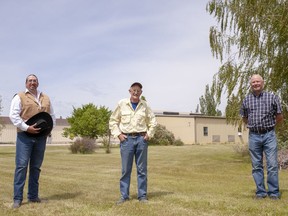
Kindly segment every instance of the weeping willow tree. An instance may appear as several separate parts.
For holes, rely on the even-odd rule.
[[[276,92],[281,98],[284,110],[284,116],[287,116],[288,92],[288,30],[287,26],[288,20],[288,0],[212,0],[207,3],[206,11],[216,19],[217,25],[210,28],[210,45],[213,56],[221,61],[221,66],[218,71],[214,76],[212,85],[218,102],[220,102],[221,95],[226,93],[227,97],[226,117],[228,122],[237,125],[241,125],[241,120],[239,114],[240,105],[243,99],[250,90],[249,81],[252,74],[258,73],[265,79],[265,90]]]

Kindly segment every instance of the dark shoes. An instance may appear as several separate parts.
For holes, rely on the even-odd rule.
[[[37,199],[31,199],[33,200],[29,199],[28,202],[29,203],[40,203],[43,201],[39,198],[35,198]]]
[[[259,195],[255,195],[255,199],[258,200],[264,199],[268,196],[266,195],[261,195],[263,196]]]
[[[280,200],[280,197],[276,196],[270,196],[268,197],[272,200]]]
[[[118,205],[120,205],[124,203],[125,202],[129,201],[129,199],[125,199],[121,198],[115,203]],[[144,198],[140,198],[139,201],[141,203],[148,203],[148,200],[145,196]]]
[[[12,208],[16,209],[20,207],[22,205],[22,201],[18,200],[14,200],[14,202],[12,206]],[[43,202],[43,200],[39,198],[34,199],[30,200],[32,199],[28,199],[28,203],[39,203]]]
[[[265,199],[267,196],[268,195],[259,196],[261,195],[256,195],[255,198],[257,200]],[[274,196],[272,195],[268,197],[272,200],[280,200],[280,197],[278,196]]]
[[[14,202],[12,206],[12,208],[16,209],[20,207],[22,203],[22,201],[18,200],[14,200]]]

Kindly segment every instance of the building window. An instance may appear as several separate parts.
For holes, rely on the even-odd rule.
[[[228,135],[228,142],[235,142],[235,136],[233,135]]]
[[[204,136],[208,136],[208,127],[203,127],[203,134]]]
[[[212,138],[212,142],[220,142],[220,135],[213,135]]]

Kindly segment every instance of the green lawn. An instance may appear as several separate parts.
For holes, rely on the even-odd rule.
[[[119,190],[120,162],[119,148],[112,148],[112,154],[106,154],[104,149],[98,149],[95,154],[85,155],[75,155],[70,153],[67,146],[47,146],[46,153],[40,180],[40,196],[48,202],[37,204],[28,204],[26,199],[27,183],[25,187],[23,204],[18,210],[11,209],[12,202],[15,147],[0,147],[0,215],[15,215],[66,216],[99,215],[103,216],[140,215],[150,216],[201,215],[288,215],[288,191],[287,171],[280,171],[280,187],[282,195],[281,200],[277,201],[268,199],[258,200],[253,199],[255,187],[251,174],[251,165],[248,157],[239,156],[234,153],[232,145],[216,145],[171,146],[165,147],[149,146],[148,189],[149,204],[138,203],[137,196],[136,173],[133,169],[130,191],[132,200],[119,206],[115,205],[120,196]]]

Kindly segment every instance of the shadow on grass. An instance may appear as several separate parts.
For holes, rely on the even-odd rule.
[[[59,200],[72,199],[82,194],[82,192],[76,192],[74,193],[68,193],[56,194],[49,197],[45,197],[45,199],[52,200]]]
[[[286,196],[288,189],[281,189],[281,186],[280,189],[280,197],[282,197],[285,193],[285,197]]]
[[[154,198],[158,197],[165,196],[172,194],[174,194],[174,192],[166,191],[156,191],[148,193],[149,198]]]
[[[51,200],[61,200],[72,199],[82,194],[81,192],[77,192],[73,193],[69,193],[57,194],[47,197],[42,197],[41,199],[41,203],[48,203],[50,199]],[[34,203],[29,203],[27,200],[26,202],[22,202],[21,206],[27,205],[31,204],[30,205]],[[11,207],[12,209],[12,204]],[[1,216],[1,212],[0,214]]]
[[[15,154],[15,152],[0,152],[0,155],[4,155],[7,156],[5,155],[10,156],[14,156]]]
[[[246,198],[256,199],[255,198],[255,190],[251,190],[250,192],[251,193],[244,196]],[[285,193],[285,197],[288,191],[288,189],[281,189],[280,187],[280,200],[282,198]],[[266,198],[269,199],[269,197]]]

